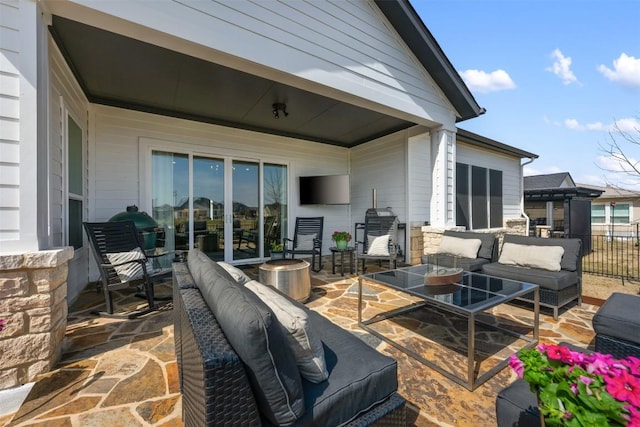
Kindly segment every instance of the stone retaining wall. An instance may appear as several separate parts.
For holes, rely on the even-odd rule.
[[[0,332],[0,390],[17,386],[33,381],[38,374],[45,373],[55,366],[61,356],[67,321],[67,282],[68,262],[73,256],[73,248],[67,247],[59,249],[19,254],[0,254],[0,318],[6,319],[5,329]]]

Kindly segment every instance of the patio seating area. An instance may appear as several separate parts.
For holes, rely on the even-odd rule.
[[[0,416],[0,425],[23,426],[149,425],[180,426],[182,411],[174,346],[172,305],[163,306],[162,310],[131,320],[100,318],[89,313],[105,300],[90,286],[69,310],[64,356],[56,369],[40,377],[17,412]],[[409,426],[462,425],[495,425],[495,402],[497,393],[517,378],[509,368],[504,369],[472,392],[362,330],[357,324],[358,306],[357,276],[334,274],[326,268],[319,272],[312,272],[312,293],[306,305],[398,361],[399,394],[407,400],[407,418]],[[540,340],[550,342],[565,342],[593,349],[594,333],[591,322],[598,306],[584,303],[580,308],[573,304],[554,322],[551,311],[542,310],[540,320]],[[460,326],[455,317],[429,310],[419,317],[405,320],[413,331],[430,330],[429,338],[439,345],[428,346],[430,357],[443,363],[457,364],[457,342],[463,338],[453,333]],[[530,306],[501,305],[497,314],[501,323],[513,323],[524,317],[530,319]],[[490,360],[491,353],[512,344],[478,330],[482,339],[478,339],[479,350],[485,352]],[[380,293],[366,287],[363,297],[365,304],[372,307],[382,307],[395,297],[388,291]],[[118,307],[133,306],[145,303],[134,296],[135,290],[116,290]],[[241,266],[250,277],[258,279],[258,265]],[[170,294],[170,282],[157,285],[157,294]],[[402,328],[390,325],[388,333],[403,334]]]

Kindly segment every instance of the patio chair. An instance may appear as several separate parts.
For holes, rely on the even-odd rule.
[[[131,319],[148,313],[156,309],[156,300],[166,299],[168,298],[154,298],[154,283],[168,279],[171,275],[171,268],[162,268],[153,266],[158,261],[156,256],[149,255],[145,252],[140,235],[133,221],[116,221],[110,222],[83,223],[93,253],[99,268],[101,277],[101,286],[105,297],[106,311],[96,313],[102,316]],[[114,312],[114,306],[111,292],[120,289],[126,288],[132,286],[138,286],[144,290],[144,297],[147,301],[147,307],[134,311],[118,313]]]
[[[358,261],[362,259],[362,272],[365,273],[365,264],[367,260],[377,260],[380,266],[383,260],[388,260],[390,269],[396,268],[397,264],[397,237],[398,223],[397,216],[381,216],[367,215],[365,219],[363,240],[355,242],[356,266],[358,265]]]
[[[324,217],[297,217],[296,220],[293,239],[283,238],[284,250],[284,259],[290,254],[292,259],[297,255],[312,255],[311,269],[315,272],[319,272],[323,268],[322,259],[322,242]],[[291,247],[288,246],[291,242]]]

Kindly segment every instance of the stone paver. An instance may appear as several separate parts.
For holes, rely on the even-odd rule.
[[[0,425],[23,426],[155,426],[182,427],[181,414],[182,409],[177,377],[177,367],[173,345],[173,318],[170,304],[161,310],[135,320],[121,320],[98,318],[89,312],[100,300],[93,289],[87,289],[69,311],[63,358],[55,369],[39,377],[31,392],[17,413],[0,417]],[[508,367],[471,392],[359,328],[357,324],[357,281],[354,275],[343,276],[330,274],[330,262],[325,261],[325,270],[312,276],[312,295],[306,304],[398,361],[399,393],[407,399],[409,424],[416,426],[457,425],[495,425],[495,397],[498,391],[516,378]],[[424,311],[380,326],[433,360],[438,360],[455,371],[464,363],[461,352],[467,337],[456,332],[452,326],[465,323],[443,312]],[[586,347],[591,345],[594,337],[590,321],[598,306],[585,304],[563,311],[557,322],[548,314],[541,314],[540,339],[546,342],[565,341]],[[365,310],[371,313],[399,305],[405,301],[401,296],[371,286],[365,290]],[[481,366],[491,367],[493,354],[508,352],[516,343],[484,330],[480,336],[483,359]],[[531,319],[531,311],[526,308],[504,305],[498,308],[499,322],[514,326]],[[126,301],[136,305],[135,298],[123,291],[119,305]],[[255,266],[244,270],[255,279],[258,270]],[[518,326],[526,333],[527,326]]]

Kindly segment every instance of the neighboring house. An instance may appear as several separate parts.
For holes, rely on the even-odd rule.
[[[571,175],[567,172],[550,174],[529,176],[524,176],[524,201],[525,211],[530,220],[530,234],[547,234],[554,237],[578,237],[583,238],[583,246],[585,252],[591,249],[589,245],[591,233],[591,206],[592,200],[600,195],[601,191],[591,187],[576,185]]]
[[[188,227],[201,218],[220,235],[219,242],[234,242],[241,227],[263,234],[263,224],[277,216],[283,236],[290,236],[296,216],[325,216],[325,243],[333,230],[351,230],[372,204],[372,189],[376,189],[378,207],[391,207],[411,233],[426,222],[443,228],[463,223],[470,228],[500,227],[522,215],[520,159],[538,156],[456,129],[456,124],[484,113],[412,6],[406,0],[302,1],[232,1],[185,2],[167,1],[14,0],[0,3],[0,196],[0,281],[11,277],[11,290],[1,294],[16,297],[35,287],[15,279],[18,270],[25,279],[38,277],[40,290],[55,282],[51,304],[58,319],[67,315],[59,301],[74,300],[88,281],[98,278],[82,228],[82,221],[105,221],[131,204],[154,216],[165,229],[169,250],[178,220]],[[299,205],[299,176],[350,174],[350,205]],[[269,251],[259,241],[242,252],[228,243],[219,248],[218,259],[247,262],[263,260]],[[193,204],[195,200],[210,200],[209,208]],[[189,246],[196,244],[190,231]],[[180,206],[186,200],[186,216]]]
[[[630,237],[638,237],[638,229],[640,221],[640,193],[615,187],[608,186],[604,187],[600,186],[588,185],[589,187],[602,192],[600,196],[592,201],[591,212],[592,231],[594,235],[598,235]]]

